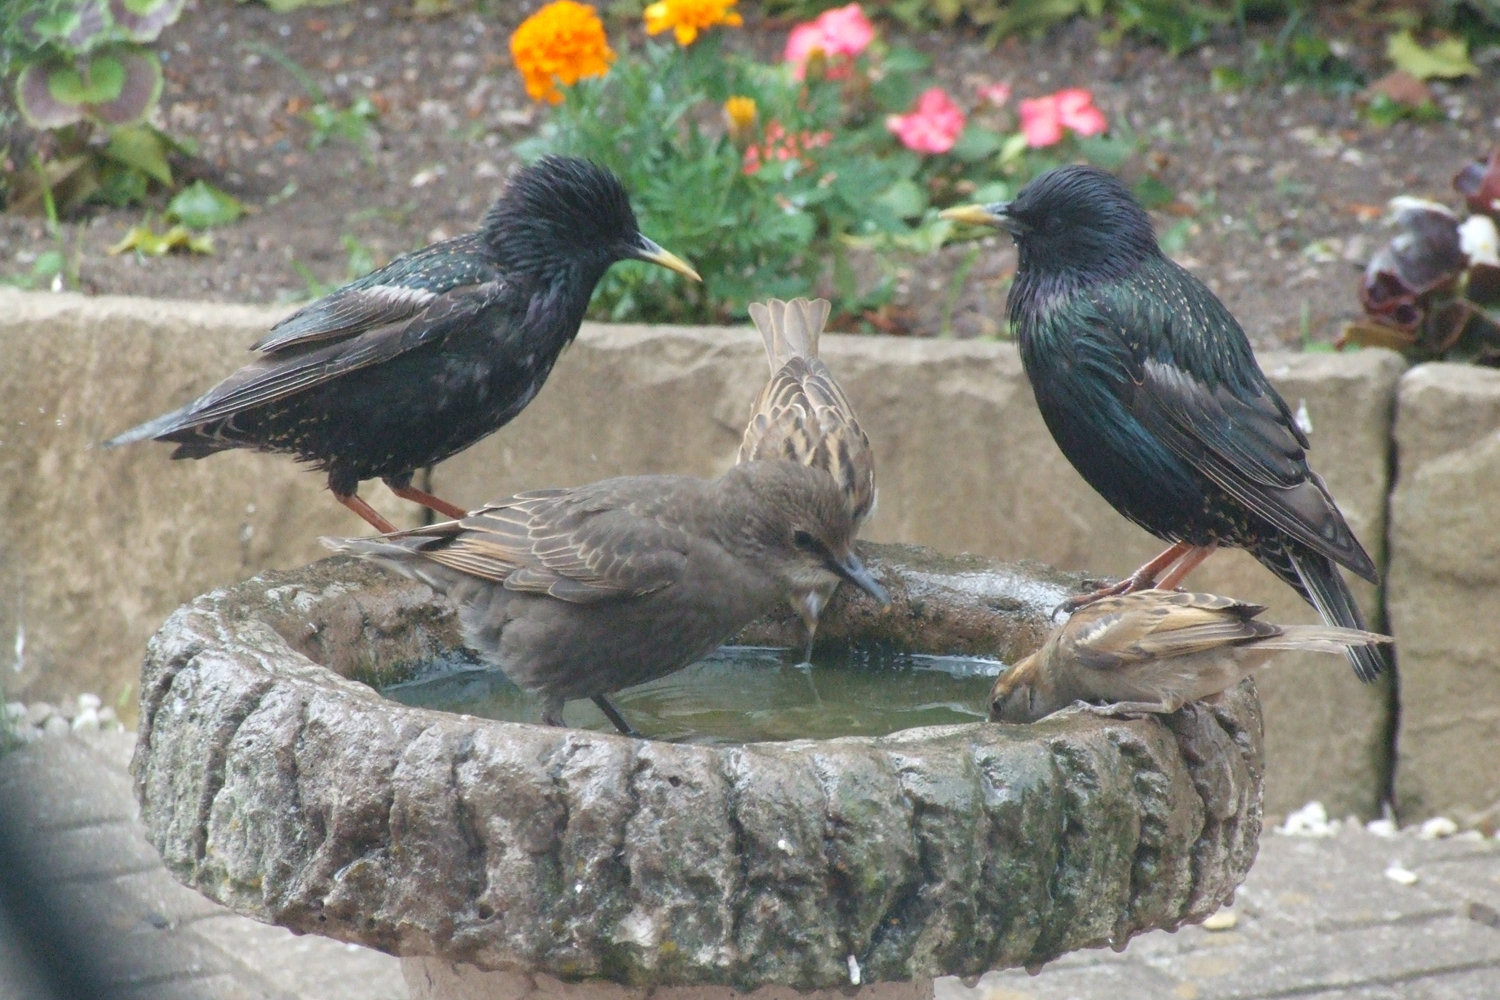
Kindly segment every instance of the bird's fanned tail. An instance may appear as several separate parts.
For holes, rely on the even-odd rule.
[[[750,303],[748,310],[752,319],[763,338],[770,368],[773,374],[793,358],[811,359],[819,357],[819,338],[831,310],[830,303],[825,299],[810,300],[799,298],[787,303],[773,298],[765,303]]]
[[[1327,623],[1342,627],[1367,631],[1364,619],[1347,584],[1333,561],[1325,556],[1289,544],[1287,553],[1312,603]],[[1360,680],[1366,683],[1372,682],[1392,665],[1390,649],[1385,645],[1346,646],[1345,652]]]

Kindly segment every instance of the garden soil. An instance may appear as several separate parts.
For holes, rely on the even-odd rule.
[[[294,301],[347,280],[362,258],[380,264],[405,250],[473,228],[515,162],[509,148],[533,131],[543,113],[528,100],[508,55],[508,34],[538,3],[455,4],[439,16],[418,17],[407,0],[313,7],[279,15],[256,3],[194,0],[156,44],[167,76],[159,126],[197,143],[198,156],[185,169],[235,194],[252,209],[245,219],[216,231],[213,256],[140,257],[105,253],[152,210],[98,210],[66,226],[83,292],[242,302]],[[1127,122],[1145,146],[1122,170],[1133,180],[1150,171],[1175,195],[1155,217],[1173,255],[1219,293],[1260,347],[1330,340],[1357,309],[1357,271],[1390,232],[1382,225],[1383,206],[1395,194],[1413,194],[1458,205],[1449,182],[1461,165],[1500,144],[1500,52],[1479,53],[1483,79],[1435,89],[1446,120],[1378,128],[1359,119],[1357,100],[1310,85],[1280,82],[1220,93],[1210,85],[1214,66],[1241,66],[1240,44],[1228,30],[1216,44],[1177,58],[1145,42],[1102,43],[1099,24],[1081,20],[1039,39],[985,46],[980,35],[960,29],[909,36],[887,27],[887,36],[933,53],[938,80],[967,105],[985,82],[1009,81],[1018,100],[1069,86],[1089,87],[1113,123]],[[844,326],[923,336],[1002,336],[1003,303],[1015,260],[1008,239],[995,237],[896,262],[897,298],[878,313],[844,319]],[[371,152],[337,137],[309,150],[308,93],[271,50],[299,63],[337,107],[367,95],[380,111]],[[1320,5],[1319,33],[1337,43],[1372,78],[1382,74],[1385,25],[1344,17],[1334,5]],[[57,246],[39,219],[0,214],[0,279],[24,281],[38,255]],[[779,53],[788,24],[762,19],[748,3],[745,28],[732,32],[736,42],[769,57]],[[10,115],[9,156],[26,155],[26,139]],[[608,23],[612,35],[641,33],[634,21]],[[861,272],[873,282],[882,268],[868,259]]]

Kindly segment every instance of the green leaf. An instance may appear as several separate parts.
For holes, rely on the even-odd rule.
[[[1009,200],[1012,196],[1011,186],[1003,182],[992,182],[981,186],[972,193],[967,200],[972,203],[981,204],[988,204],[996,202]]]
[[[132,228],[120,242],[108,248],[107,252],[113,256],[132,250],[147,256],[162,256],[174,250],[183,250],[193,253],[210,254],[214,252],[212,237],[207,235],[195,235],[182,225],[173,226],[164,233],[157,234],[149,224],[143,224]]]
[[[888,209],[897,216],[904,219],[919,217],[927,207],[929,198],[926,192],[920,185],[909,179],[902,179],[897,181],[873,199],[875,204]]]
[[[1479,75],[1479,68],[1468,58],[1468,42],[1459,38],[1452,38],[1437,42],[1425,49],[1415,40],[1410,31],[1401,31],[1387,38],[1386,54],[1398,68],[1421,80],[1436,78],[1453,79]]]
[[[166,214],[192,229],[205,229],[234,222],[244,214],[244,206],[231,196],[199,179],[177,194],[168,205]]]
[[[110,56],[101,56],[81,64],[60,66],[49,74],[48,85],[52,97],[61,103],[78,105],[103,103],[114,99],[119,96],[124,86],[126,75],[125,66],[117,59]]]
[[[115,130],[104,152],[106,157],[116,162],[138,170],[169,187],[173,182],[169,163],[166,158],[165,144],[158,133],[148,126],[131,126]]]
[[[966,162],[977,162],[998,153],[1005,139],[1000,133],[979,126],[971,125],[964,129],[951,151],[952,155]]]
[[[883,67],[887,73],[908,74],[925,72],[931,65],[931,58],[919,51],[908,47],[896,46],[890,49],[883,60]]]
[[[1171,188],[1156,177],[1148,175],[1136,183],[1134,193],[1143,206],[1149,209],[1162,207],[1174,201],[1175,195]]]
[[[113,162],[105,162],[99,172],[99,190],[95,193],[96,198],[116,207],[124,207],[142,202],[146,197],[149,180],[141,171]]]

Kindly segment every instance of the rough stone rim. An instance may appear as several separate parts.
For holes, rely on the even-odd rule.
[[[1194,706],[1164,722],[1073,719],[1028,728],[977,724],[916,729],[883,737],[721,747],[643,742],[606,734],[490,721],[394,704],[299,654],[253,607],[276,586],[311,617],[337,588],[299,586],[295,574],[271,574],[206,595],[177,611],[152,641],[143,670],[142,720],[133,771],[150,837],[178,879],[247,916],[400,954],[431,954],[485,968],[650,984],[829,987],[847,983],[853,954],[867,983],[1037,965],[1075,948],[1124,943],[1141,931],[1200,921],[1232,897],[1253,859],[1260,827],[1261,733],[1258,704],[1249,681],[1214,707]],[[718,820],[684,832],[691,816]]]

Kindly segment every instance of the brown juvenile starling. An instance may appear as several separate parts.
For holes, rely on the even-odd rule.
[[[757,397],[739,451],[739,463],[781,458],[828,471],[839,485],[856,532],[875,507],[876,495],[873,450],[837,380],[819,356],[819,339],[831,311],[828,300],[798,298],[786,303],[777,299],[749,305],[749,313],[763,339],[772,376]],[[820,613],[840,581],[830,578],[823,587],[793,596],[793,606],[807,628],[809,645]]]
[[[1310,650],[1334,653],[1391,642],[1391,638],[1361,630],[1322,625],[1279,625],[1254,620],[1265,607],[1212,595],[1159,590],[1148,590],[1101,599],[1078,610],[1038,649],[998,677],[990,693],[991,721],[1029,723],[1072,706],[1097,714],[1173,713],[1189,702],[1205,699],[1231,688],[1281,650]]]
[[[632,731],[606,694],[674,672],[709,653],[740,629],[803,591],[847,579],[884,604],[889,598],[852,552],[853,521],[838,487],[826,472],[785,461],[760,461],[736,466],[716,481],[676,476],[620,477],[576,488],[531,491],[476,510],[464,519],[377,537],[322,540],[329,548],[376,561],[445,593],[456,604],[467,644],[521,687],[542,695],[544,722],[561,726],[565,700],[590,697],[623,733]]]
[[[487,214],[480,230],[416,250],[312,303],[279,323],[252,348],[264,355],[187,405],[105,442],[108,447],[148,439],[177,443],[173,459],[199,458],[235,447],[289,454],[326,472],[334,497],[383,533],[395,529],[356,494],[361,480],[380,478],[398,495],[455,518],[467,511],[412,487],[413,472],[463,450],[516,417],[542,387],[561,351],[577,335],[594,287],[613,263],[631,258],[656,263],[698,281],[694,269],[641,234],[625,189],[613,173],[584,159],[552,156],[519,171]]]
[[[1170,590],[1220,545],[1244,548],[1315,607],[1329,624],[1363,630],[1363,619],[1339,565],[1376,584],[1379,573],[1306,458],[1309,440],[1258,365],[1242,327],[1210,290],[1161,251],[1148,216],[1119,180],[1096,167],[1072,165],[1050,170],[1029,183],[1014,201],[944,210],[945,218],[1004,228],[1015,238],[1020,260],[1008,303],[1021,357],[1042,416],[1063,453],[1087,482],[1123,515],[1172,545],[1120,584],[1068,602],[1075,608],[1097,597],[1158,585]],[[1390,665],[1387,647],[1351,646],[1347,653],[1358,678],[1369,683]]]

